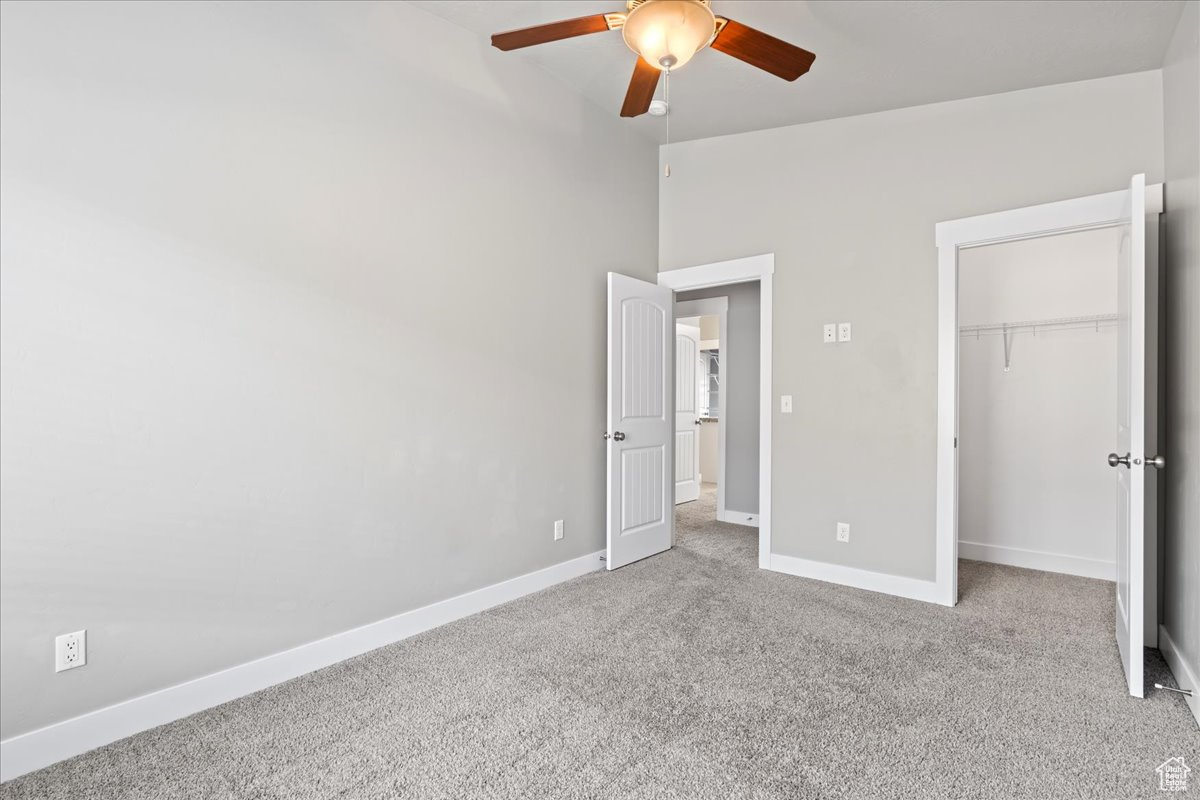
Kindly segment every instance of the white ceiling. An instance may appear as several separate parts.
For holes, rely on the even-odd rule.
[[[716,51],[704,51],[672,77],[671,141],[695,139],[1159,68],[1182,9],[1182,0],[1007,0],[1001,3],[960,0],[713,0],[713,11],[816,52],[817,58],[811,72],[791,84]],[[632,70],[633,57],[617,32],[606,32],[514,51],[504,57],[530,59],[617,117]],[[623,0],[410,0],[415,5],[486,38],[492,33],[563,19],[624,9]],[[664,120],[646,116],[625,122],[662,141]]]

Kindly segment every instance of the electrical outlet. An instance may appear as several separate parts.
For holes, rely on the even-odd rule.
[[[837,341],[836,323],[828,323],[823,326],[823,343],[833,343]]]
[[[561,540],[564,536],[564,520],[557,520],[554,524],[554,540]]]
[[[59,672],[83,666],[86,664],[86,630],[81,630],[76,632],[58,636],[55,640],[55,671]]]
[[[838,342],[851,342],[851,323],[845,322],[838,324],[837,334]]]
[[[850,539],[850,524],[838,522],[837,525],[837,531],[836,536],[838,542],[848,543]]]

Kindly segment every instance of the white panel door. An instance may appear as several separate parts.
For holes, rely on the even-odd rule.
[[[1132,178],[1124,209],[1118,259],[1118,355],[1117,452],[1109,455],[1109,464],[1117,469],[1116,637],[1131,696],[1144,697],[1143,645],[1145,478],[1145,349],[1146,345],[1145,248],[1145,175],[1137,175]]]
[[[699,349],[700,327],[676,323],[675,366],[675,504],[698,500],[700,490],[699,411],[698,399],[700,354]]]
[[[667,288],[614,273],[608,273],[608,352],[607,457],[608,471],[607,568],[611,570],[671,548],[673,535],[673,439],[674,430],[673,391],[673,292]]]

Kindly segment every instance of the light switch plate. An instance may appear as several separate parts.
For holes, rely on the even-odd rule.
[[[836,342],[837,331],[836,330],[837,327],[835,323],[829,323],[824,325],[823,330],[823,343],[832,343]]]
[[[851,323],[845,322],[838,324],[837,333],[838,342],[851,342]]]
[[[554,522],[554,540],[561,540],[564,536],[564,520],[558,520]]]
[[[782,395],[780,399],[780,407],[781,413],[792,413],[793,405],[793,399],[791,395]]]

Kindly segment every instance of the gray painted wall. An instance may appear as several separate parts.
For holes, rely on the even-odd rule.
[[[1163,73],[1166,184],[1164,190],[1166,373],[1166,442],[1164,554],[1163,595],[1163,624],[1194,674],[1200,674],[1200,3],[1188,2],[1169,50]]]
[[[656,144],[630,136],[613,110],[594,108],[527,61],[405,4],[4,4],[0,26],[3,169],[0,340],[3,434],[0,444],[1,735],[5,737],[601,549],[604,542],[605,271],[616,270],[653,281],[656,270]],[[89,665],[54,675],[53,636],[86,627]],[[551,539],[555,519],[567,522],[564,541]]]
[[[1134,172],[1146,172],[1150,183],[1162,180],[1162,74],[1154,71],[670,145],[671,178],[660,181],[660,269],[666,270],[774,251],[774,393],[794,395],[794,414],[773,414],[773,548],[777,553],[922,579],[934,577],[937,276],[934,226],[939,221],[1122,188]],[[854,341],[845,345],[822,345],[821,323],[852,321]],[[852,523],[851,543],[839,544],[834,535],[838,520]]]
[[[759,284],[755,282],[676,293],[676,301],[683,301],[715,297],[728,297],[727,322],[727,342],[721,342],[721,370],[726,381],[726,409],[722,413],[722,424],[726,424],[726,509],[757,514],[759,485],[759,361],[760,357]]]

